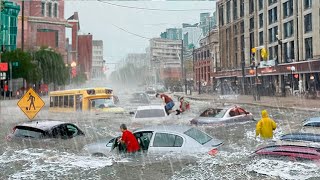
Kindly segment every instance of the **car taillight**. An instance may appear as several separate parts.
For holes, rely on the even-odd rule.
[[[218,152],[218,150],[217,149],[213,149],[209,151],[208,154],[212,156],[216,155]]]

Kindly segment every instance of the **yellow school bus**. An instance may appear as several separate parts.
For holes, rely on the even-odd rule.
[[[64,112],[87,111],[93,111],[114,112],[123,112],[125,109],[115,106],[114,101],[113,94],[113,90],[109,88],[86,88],[84,89],[77,89],[57,91],[53,91],[49,93],[50,103],[49,111],[54,112]]]

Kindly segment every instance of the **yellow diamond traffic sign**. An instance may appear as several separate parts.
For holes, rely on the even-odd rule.
[[[19,107],[26,115],[31,121],[42,108],[45,104],[44,102],[36,92],[31,88],[30,88],[18,102],[17,104]]]

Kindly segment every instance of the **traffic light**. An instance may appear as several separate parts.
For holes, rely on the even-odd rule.
[[[256,48],[252,48],[251,51],[251,66],[250,64],[251,68],[253,68],[255,67],[255,58]]]

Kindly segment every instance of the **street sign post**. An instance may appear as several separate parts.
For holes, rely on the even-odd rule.
[[[22,110],[29,119],[32,120],[36,115],[42,108],[45,104],[44,102],[36,92],[31,88],[30,88],[17,103],[18,107]]]

